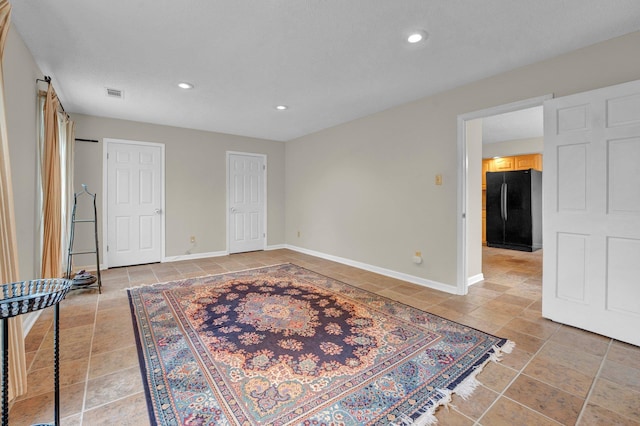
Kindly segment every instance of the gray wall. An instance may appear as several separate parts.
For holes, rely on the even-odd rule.
[[[82,183],[86,183],[92,192],[98,192],[99,223],[102,224],[103,139],[108,138],[160,143],[165,144],[165,174],[166,196],[165,204],[166,236],[166,256],[184,256],[189,249],[192,254],[226,251],[226,151],[235,151],[267,154],[267,219],[268,245],[284,244],[284,143],[238,136],[84,115],[71,114],[76,124],[76,138],[97,139],[99,143],[77,142],[75,164],[75,188],[80,191]],[[92,260],[81,258],[75,264],[90,265]],[[197,245],[192,247],[189,240],[191,235],[196,236]]]
[[[486,144],[482,145],[482,158],[491,158],[501,156],[510,156],[524,154],[542,153],[544,146],[544,138],[540,137],[541,138],[536,138],[522,139],[507,141]]]
[[[39,276],[36,259],[40,256],[37,246],[36,216],[37,202],[36,198],[37,138],[36,128],[37,92],[35,79],[43,77],[30,52],[15,29],[11,27],[8,34],[3,59],[4,84],[7,126],[13,185],[18,246],[19,276],[21,280],[32,279]]]
[[[633,80],[640,78],[640,31],[545,61],[524,67],[356,120],[288,142],[286,148],[286,240],[289,244],[382,267],[455,286],[457,274],[457,143],[457,115],[552,93],[561,96]],[[418,249],[422,251],[425,262],[417,266],[411,262],[411,254]],[[443,173],[443,186],[434,186],[434,175]],[[480,162],[480,157],[468,160]]]

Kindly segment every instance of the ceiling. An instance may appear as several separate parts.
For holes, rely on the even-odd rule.
[[[120,0],[98,1],[74,0],[13,0],[12,20],[44,74],[50,75],[66,111],[284,141],[289,140],[439,92],[640,29],[640,0],[401,0],[193,0],[181,2],[162,0]],[[428,33],[427,41],[411,45],[405,41],[410,31],[422,29]],[[106,96],[106,87],[124,91],[122,100]],[[178,89],[177,84],[184,80],[196,86],[189,90]],[[275,109],[276,104],[290,107],[282,112]]]

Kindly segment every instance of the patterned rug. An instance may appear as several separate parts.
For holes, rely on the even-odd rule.
[[[498,359],[502,352],[511,352],[511,342],[396,302],[291,264],[285,264],[234,273],[183,280],[128,290],[140,361],[152,425],[351,425],[372,424],[419,425],[435,423],[434,409],[450,400],[452,391],[467,397],[477,384],[475,376],[486,362]]]

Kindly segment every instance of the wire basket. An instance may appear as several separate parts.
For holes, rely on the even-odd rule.
[[[0,318],[4,319],[50,307],[60,302],[66,295],[71,287],[73,281],[68,279],[56,278],[52,279],[41,279],[11,283],[2,285],[2,293],[0,296]]]

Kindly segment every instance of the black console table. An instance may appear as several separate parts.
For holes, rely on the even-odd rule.
[[[8,425],[9,406],[8,401],[8,354],[9,350],[8,327],[8,318],[54,306],[54,399],[54,425],[59,426],[60,421],[59,362],[59,302],[63,300],[72,285],[72,281],[67,279],[41,279],[36,280],[17,282],[2,285],[2,292],[0,300],[0,318],[3,334],[1,343],[2,369],[2,425]]]

